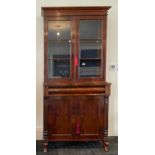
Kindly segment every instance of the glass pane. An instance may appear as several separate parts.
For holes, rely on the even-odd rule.
[[[88,42],[84,40],[81,40],[80,43],[80,50],[81,48],[80,54],[80,58],[100,58],[101,56],[101,41],[94,41],[96,40],[92,41],[94,40]]]
[[[80,60],[80,77],[99,77],[100,75],[100,67],[101,63],[100,60]]]
[[[56,78],[65,77],[69,77],[70,75],[70,60],[66,60],[68,59],[64,60],[49,60],[49,67],[48,65],[49,72],[48,77],[50,78],[54,78],[52,77]]]
[[[48,61],[49,59],[48,64],[49,78],[62,77],[70,77],[70,66],[71,40],[71,21],[49,21],[48,24]],[[64,68],[64,72],[63,69],[63,67]],[[64,67],[63,66],[64,64]]]
[[[81,20],[80,23],[80,39],[101,39],[102,35],[101,36],[102,32],[101,34],[102,21],[100,20]]]
[[[79,57],[80,61],[79,72],[79,76],[82,77],[100,77],[101,75],[101,58],[102,40],[102,21],[100,20],[81,20],[80,23],[80,52]]]

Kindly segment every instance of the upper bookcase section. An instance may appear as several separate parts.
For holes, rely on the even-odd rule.
[[[100,16],[98,15],[105,16],[106,16],[108,11],[111,7],[112,6],[97,6],[93,7],[87,6],[89,7],[42,7],[42,16],[48,17],[57,16],[65,16],[80,15],[86,15],[84,16],[90,15],[88,16],[92,15],[95,15]]]

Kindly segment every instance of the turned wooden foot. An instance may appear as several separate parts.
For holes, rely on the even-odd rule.
[[[109,151],[109,142],[104,142],[103,140],[103,143],[104,151],[107,152]]]
[[[48,142],[44,142],[43,144],[44,152],[48,152]]]

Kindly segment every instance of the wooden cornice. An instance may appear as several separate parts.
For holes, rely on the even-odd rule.
[[[107,15],[107,11],[112,7],[110,6],[97,6],[93,7],[89,6],[85,7],[80,7],[81,6],[77,7],[44,7],[40,8],[42,9],[42,16],[48,17],[57,16],[69,16],[74,14],[75,15],[94,15],[92,16],[96,15],[98,16],[101,15]]]

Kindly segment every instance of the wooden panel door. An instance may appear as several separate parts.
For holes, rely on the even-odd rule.
[[[49,98],[48,107],[48,128],[49,136],[58,137],[56,136],[63,138],[61,137],[72,136],[72,126],[71,122],[72,114],[72,102],[74,101],[72,97],[64,96],[53,96]]]
[[[104,104],[102,100],[101,101],[102,97],[100,96],[79,96],[78,99],[79,104],[80,108],[79,116],[80,126],[80,134],[81,136],[85,136],[89,137],[96,136],[98,137],[100,133],[100,131],[103,127],[104,109]]]

